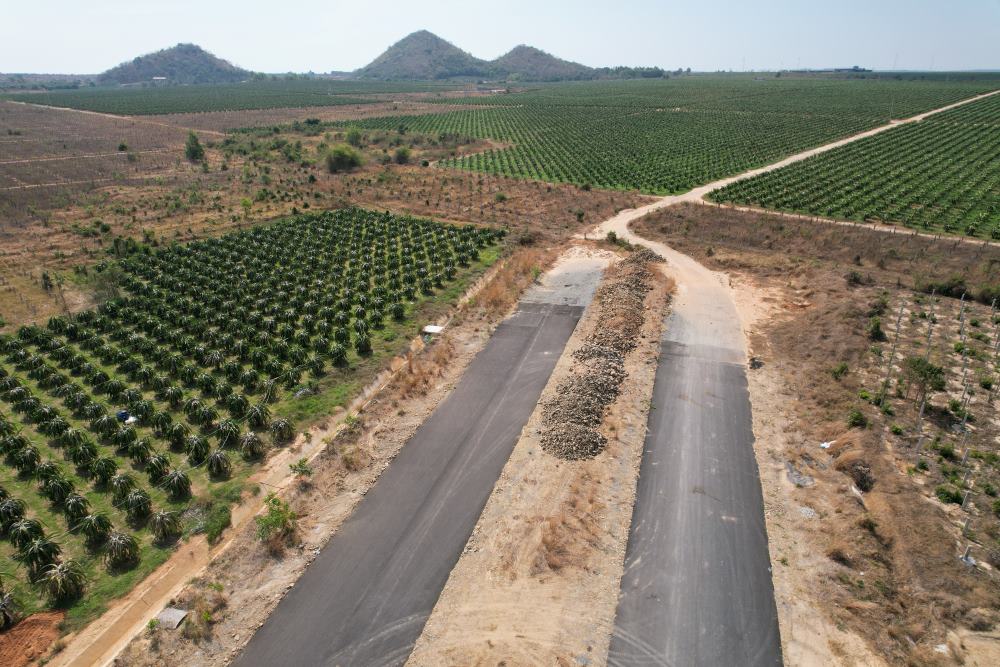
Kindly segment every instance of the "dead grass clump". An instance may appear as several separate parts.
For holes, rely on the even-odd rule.
[[[536,248],[521,248],[512,253],[490,281],[476,296],[474,302],[488,315],[493,316],[505,313],[514,303],[526,287],[538,277],[552,261],[552,254]]]
[[[568,496],[563,502],[558,513],[544,520],[541,525],[541,534],[538,552],[532,568],[532,574],[537,575],[546,571],[555,572],[572,567],[586,567],[585,555],[600,545],[600,532],[599,519],[602,506],[597,497],[597,486],[590,474],[585,474],[570,485]]]
[[[402,396],[406,397],[425,394],[430,382],[430,374],[426,369],[425,365],[411,355],[408,360],[405,368],[400,375],[398,382],[399,389]]]
[[[567,543],[566,518],[562,516],[549,518],[543,525],[541,543],[541,555],[548,570],[557,571],[567,566],[570,549]]]
[[[364,448],[359,445],[353,445],[344,448],[341,452],[341,460],[346,470],[353,472],[359,471],[368,467],[372,460],[371,456]]]
[[[836,544],[827,549],[827,557],[833,561],[849,568],[853,568],[854,563],[846,548],[843,544]]]
[[[185,603],[191,608],[181,629],[182,636],[191,641],[198,643],[210,639],[212,635],[214,625],[218,622],[220,612],[228,606],[228,599],[219,586],[210,586],[209,591],[200,591],[196,593]]]

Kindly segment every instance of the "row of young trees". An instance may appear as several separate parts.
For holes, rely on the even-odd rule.
[[[141,551],[136,537],[114,528],[119,521],[167,543],[181,532],[180,514],[191,500],[195,470],[206,470],[205,482],[228,479],[234,465],[232,451],[250,463],[263,457],[269,445],[287,442],[295,432],[288,419],[272,417],[272,406],[281,400],[282,388],[296,389],[305,373],[320,379],[333,365],[346,369],[351,360],[372,352],[372,334],[390,319],[405,321],[415,301],[433,294],[479,257],[481,249],[499,239],[499,231],[449,225],[355,209],[299,216],[217,239],[153,251],[144,249],[100,271],[118,271],[126,296],[111,299],[94,310],[19,329],[15,335],[0,337],[0,397],[13,416],[0,418],[0,456],[18,480],[34,480],[33,491],[63,518],[62,533],[44,533],[29,509],[35,503],[12,498],[0,500],[0,532],[16,542],[15,563],[26,565],[29,581],[40,587],[49,569],[63,574],[59,539],[82,540],[90,551],[102,553],[110,572],[135,562]]]

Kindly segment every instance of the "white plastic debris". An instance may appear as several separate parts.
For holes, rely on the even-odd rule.
[[[422,329],[422,333],[429,334],[438,334],[442,332],[444,328],[443,326],[433,325],[427,325]]]
[[[836,443],[835,439],[834,441],[829,441],[821,443],[819,444],[820,448],[825,449],[829,449],[829,447]]]
[[[176,629],[188,614],[189,611],[173,607],[167,607],[156,617],[162,627],[169,629]]]

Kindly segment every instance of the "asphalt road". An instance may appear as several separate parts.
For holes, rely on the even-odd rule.
[[[723,299],[717,279],[709,275],[698,281],[682,295],[667,323],[654,389],[614,631],[609,653],[608,665],[731,666],[782,665],[782,658],[758,471],[754,454],[750,404],[737,314],[728,299]]]
[[[522,303],[518,311],[499,326],[482,352],[477,355],[452,393],[417,431],[343,525],[256,634],[233,664],[243,667],[354,665],[374,666],[403,664],[421,631],[563,349],[583,311],[583,306]]]

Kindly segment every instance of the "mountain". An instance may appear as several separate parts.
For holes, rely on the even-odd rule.
[[[242,81],[248,78],[251,73],[213,55],[194,44],[179,44],[173,47],[138,57],[131,61],[117,66],[99,75],[97,80],[100,85],[131,84],[149,82],[158,77],[164,77],[167,84],[230,83]]]
[[[356,78],[391,80],[428,80],[458,77],[491,78],[531,81],[545,81],[598,78],[600,71],[579,64],[563,60],[533,47],[521,45],[493,61],[479,59],[428,31],[423,30],[413,33],[394,44],[368,65],[354,72]]]
[[[489,63],[477,58],[424,29],[411,34],[394,44],[369,64],[355,72],[355,76],[362,78],[390,80],[428,80],[455,77],[483,77],[489,75]]]
[[[534,81],[547,81],[594,78],[595,72],[592,68],[576,63],[560,59],[539,49],[525,45],[519,45],[504,55],[491,62],[491,70],[508,78],[515,78]]]

